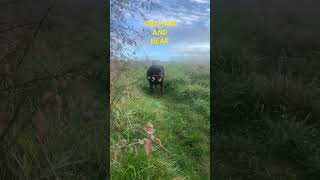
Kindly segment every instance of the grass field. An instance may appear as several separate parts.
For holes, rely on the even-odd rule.
[[[8,41],[1,41],[0,86],[0,179],[6,180],[21,179],[27,180],[52,179],[78,180],[83,179],[105,179],[108,173],[107,165],[108,161],[105,133],[108,120],[108,110],[106,94],[106,88],[108,77],[106,59],[104,52],[106,48],[103,39],[105,32],[104,24],[105,18],[100,14],[104,12],[104,2],[90,1],[80,1],[76,3],[70,0],[57,2],[25,1],[5,6],[1,12],[8,21],[2,28],[33,22],[30,26],[8,31],[9,37],[5,31],[0,32],[2,37],[8,37]],[[10,78],[3,81],[3,66],[10,67]],[[40,22],[51,3],[54,3],[53,7],[44,20],[44,23]],[[21,66],[16,69],[15,64],[20,61]],[[92,12],[89,16],[82,12]]]
[[[319,125],[320,99],[319,46],[319,24],[314,23],[320,16],[319,11],[314,9],[320,5],[314,1],[305,1],[303,6],[299,0],[264,1],[246,0],[242,1],[232,0],[216,1],[215,6],[216,11],[214,31],[214,45],[213,50],[214,54],[213,87],[214,127],[213,136],[214,142],[212,152],[214,156],[213,167],[213,179],[218,180],[230,179],[235,180],[262,180],[266,179],[289,180],[315,180],[320,179],[320,136]]]
[[[165,92],[163,96],[160,95],[159,89],[156,89],[153,94],[150,93],[146,77],[147,65],[140,63],[134,63],[128,65],[117,84],[119,88],[111,92],[112,97],[119,97],[116,105],[112,108],[111,119],[111,173],[112,179],[139,179],[143,180],[152,179],[209,179],[209,169],[210,164],[209,159],[210,120],[209,116],[210,108],[209,94],[210,86],[208,65],[191,65],[173,64],[165,65]],[[134,146],[129,146],[139,139],[146,138],[143,127],[148,122],[152,123],[155,129],[154,136],[160,139],[162,146],[156,145],[149,156],[146,155],[143,144],[138,144]],[[120,149],[118,148],[121,143],[125,147]]]

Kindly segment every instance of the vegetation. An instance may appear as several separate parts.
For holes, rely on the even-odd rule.
[[[104,136],[107,117],[106,82],[107,76],[105,54],[105,45],[102,38],[105,30],[104,25],[105,19],[102,15],[104,6],[94,1],[70,1],[9,1],[1,4],[1,12],[7,16],[1,24],[1,45],[0,76],[0,179],[69,179],[104,179],[107,175],[108,170],[106,140]]]
[[[320,88],[319,84],[320,72],[319,51],[320,43],[318,34],[320,26],[314,23],[320,15],[314,8],[318,3],[307,1],[302,5],[297,1],[252,1],[248,0],[239,2],[232,0],[216,2],[215,7],[216,11],[214,29],[215,40],[213,49],[214,53],[213,87],[213,128],[213,179],[286,179],[290,180],[299,179],[319,179],[320,175],[320,140],[319,122],[320,103]]]
[[[128,63],[122,73],[121,79],[117,81],[117,88],[111,92],[111,101],[113,96],[117,101],[111,109],[111,176],[112,179],[139,179],[143,180],[150,179],[209,179],[209,137],[210,121],[209,117],[210,103],[209,88],[210,84],[209,77],[209,68],[207,65],[169,64],[164,66],[165,70],[165,91],[163,96],[160,95],[160,90],[156,88],[154,93],[150,93],[146,75],[148,65],[144,63],[125,62],[115,61],[110,65],[114,71],[119,63]],[[136,143],[147,137],[143,129],[146,123],[152,123],[154,130],[154,137],[160,139],[160,144],[154,144],[153,151],[148,155],[145,143]]]

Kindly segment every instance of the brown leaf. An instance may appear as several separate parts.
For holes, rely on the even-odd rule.
[[[42,139],[47,135],[49,127],[49,124],[45,117],[41,111],[39,111],[34,114],[33,121],[35,126],[36,132],[40,139]]]
[[[150,139],[146,139],[144,146],[144,148],[147,156],[148,155],[149,156],[151,154],[152,150],[152,141]]]
[[[145,125],[151,128],[153,128],[153,124],[149,122]]]
[[[143,128],[146,133],[150,135],[152,135],[154,132],[153,125],[149,122],[143,127],[145,128]]]

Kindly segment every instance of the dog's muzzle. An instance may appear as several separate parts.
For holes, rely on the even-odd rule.
[[[148,76],[147,78],[150,80],[151,79],[153,83],[156,79],[159,83],[160,82],[162,81],[162,77],[160,76],[161,77],[155,76]]]

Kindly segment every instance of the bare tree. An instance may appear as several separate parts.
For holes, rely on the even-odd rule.
[[[143,39],[145,35],[148,31],[145,29],[138,29],[134,27],[134,22],[129,20],[140,19],[146,20],[147,16],[145,14],[146,10],[149,10],[157,6],[156,2],[153,0],[111,0],[110,5],[110,12],[111,16],[110,17],[110,46],[111,58],[118,59],[123,59],[123,60],[127,59],[130,54],[125,54],[123,50],[126,48],[139,48],[137,42]]]
[[[150,33],[148,29],[142,28],[140,29],[136,28],[138,20],[146,20],[147,18],[145,12],[157,6],[157,3],[153,0],[111,0],[110,3],[110,53],[111,57],[110,70],[110,82],[111,94],[110,98],[111,108],[116,104],[117,100],[122,96],[121,93],[114,93],[114,91],[122,91],[117,86],[118,80],[123,76],[123,72],[126,68],[128,64],[128,60],[132,58],[132,57],[140,48],[138,44],[141,41],[145,38],[146,34]],[[126,88],[122,86],[122,89],[126,89]],[[130,54],[127,50],[130,49]]]

